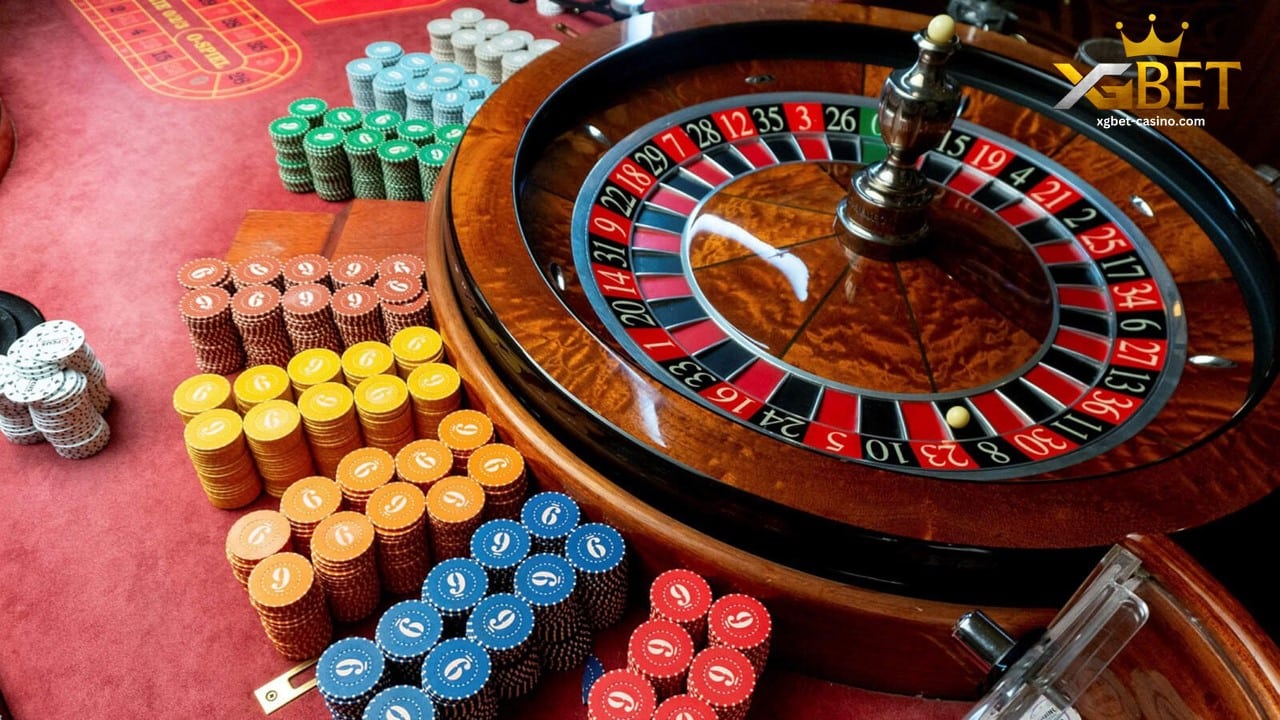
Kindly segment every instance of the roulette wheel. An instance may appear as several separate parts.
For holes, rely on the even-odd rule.
[[[1054,56],[1004,37],[964,28],[944,75],[959,86],[950,118],[908,162],[925,197],[903,230],[889,203],[858,206],[856,187],[878,163],[901,151],[905,129],[886,129],[878,95],[891,70],[923,61],[925,17],[849,5],[739,3],[636,16],[549,52],[498,91],[475,116],[441,185],[426,250],[429,273],[449,283],[431,288],[443,333],[474,398],[518,435],[541,483],[570,490],[590,510],[620,526],[649,566],[687,565],[774,603],[788,658],[876,688],[947,693],[973,687],[942,629],[971,603],[1002,607],[1014,629],[1042,622],[1109,545],[1132,533],[1163,534],[1204,525],[1258,501],[1272,490],[1279,399],[1271,387],[1275,372],[1277,204],[1245,166],[1203,133],[1185,127],[1101,126],[1093,107],[1054,108],[1071,87],[1051,72]],[[868,244],[856,230],[867,225],[891,241]]]

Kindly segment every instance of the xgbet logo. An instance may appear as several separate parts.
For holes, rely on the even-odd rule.
[[[1104,110],[1157,109],[1171,106],[1179,110],[1205,110],[1202,82],[1216,73],[1217,104],[1209,109],[1228,109],[1229,71],[1242,69],[1240,61],[1177,61],[1188,22],[1180,23],[1184,32],[1170,41],[1163,41],[1156,34],[1154,26],[1156,15],[1152,14],[1148,18],[1152,25],[1145,40],[1133,41],[1121,31],[1126,56],[1131,62],[1101,62],[1085,76],[1069,63],[1053,64],[1075,87],[1054,107],[1061,109],[1073,108],[1081,98],[1087,98],[1096,108]],[[1136,77],[1121,83],[1098,84],[1105,79],[1124,76],[1136,65]],[[1116,28],[1123,31],[1123,23],[1116,22]],[[1172,60],[1151,60],[1154,56]]]

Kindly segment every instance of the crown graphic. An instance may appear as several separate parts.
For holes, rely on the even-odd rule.
[[[1160,56],[1175,57],[1179,55],[1183,36],[1189,25],[1186,21],[1181,23],[1182,33],[1172,40],[1167,42],[1162,40],[1156,35],[1154,27],[1155,14],[1151,14],[1147,18],[1152,24],[1146,38],[1140,41],[1134,41],[1122,32],[1121,36],[1124,44],[1126,56],[1130,57],[1147,56]],[[1122,22],[1116,22],[1116,28],[1121,31],[1124,26]]]

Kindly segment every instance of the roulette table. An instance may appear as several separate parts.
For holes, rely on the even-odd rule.
[[[1051,72],[1054,56],[1006,37],[965,29],[946,73],[963,87],[955,121],[915,165],[931,187],[925,240],[906,256],[881,257],[842,233],[837,210],[858,170],[891,154],[875,99],[891,69],[912,65],[925,18],[859,6],[739,3],[732,8],[694,7],[632,18],[555,50],[486,103],[465,135],[434,208],[425,250],[430,272],[451,282],[435,289],[439,321],[469,387],[490,413],[520,429],[535,472],[634,534],[642,556],[693,565],[775,601],[795,641],[786,656],[837,677],[900,690],[949,691],[965,684],[943,626],[965,605],[1004,606],[1014,627],[1043,623],[1043,614],[1016,609],[1059,606],[1107,546],[1133,533],[1163,534],[1206,525],[1263,499],[1277,482],[1269,472],[1276,429],[1276,203],[1245,166],[1201,132],[1178,126],[1101,127],[1102,112],[1082,104],[1066,111],[1054,107],[1072,87]]]

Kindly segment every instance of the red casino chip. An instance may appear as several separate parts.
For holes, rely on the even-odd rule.
[[[371,287],[355,284],[341,287],[332,294],[331,303],[334,319],[345,347],[368,341],[385,342],[386,336],[379,304],[375,291]]]
[[[673,696],[661,702],[653,716],[653,720],[718,720],[715,710],[702,699],[687,694]]]
[[[382,304],[381,308],[382,316],[388,337],[393,337],[403,329],[416,326],[427,327],[432,326],[432,319],[429,293],[424,291],[414,299],[404,304]]]
[[[739,651],[725,647],[710,647],[698,653],[691,664],[687,682],[688,693],[703,700],[715,710],[719,720],[740,720],[746,716],[755,690],[756,675],[750,661]]]
[[[330,290],[319,283],[296,284],[286,291],[281,300],[287,334],[294,353],[316,348],[322,348],[341,353],[342,347],[341,336],[333,317]]]
[[[406,274],[381,274],[374,287],[380,301],[385,305],[402,305],[413,301],[423,294],[424,290],[421,280],[414,276]]]
[[[189,261],[182,266],[178,273],[178,280],[181,285],[189,290],[207,287],[217,287],[231,292],[234,288],[230,279],[231,268],[226,262],[218,258],[200,258]]]
[[[320,284],[328,289],[332,289],[332,281],[330,277],[330,261],[322,255],[316,254],[305,254],[291,257],[284,261],[282,265],[282,275],[286,288],[304,284]]]
[[[378,265],[370,256],[359,254],[349,254],[333,260],[330,266],[330,276],[336,288],[352,285],[363,285],[372,286],[378,276]]]
[[[383,259],[379,265],[379,276],[394,275],[408,275],[416,278],[425,288],[425,265],[422,259],[416,255],[405,253],[391,255]]]
[[[201,372],[224,375],[243,369],[246,360],[239,332],[234,322],[231,306],[232,296],[220,287],[207,287],[190,290],[184,295],[179,304],[180,313],[187,328],[195,355],[196,363]]]
[[[656,709],[657,701],[653,688],[645,678],[627,670],[614,670],[604,674],[593,684],[588,696],[587,708],[589,720],[649,720]]]
[[[231,273],[232,282],[237,292],[249,286],[256,285],[269,285],[282,292],[285,287],[282,272],[282,265],[277,258],[267,255],[256,255],[245,258],[233,266]]]
[[[650,588],[650,619],[663,619],[676,623],[688,632],[696,647],[700,647],[704,642],[706,634],[706,622],[712,599],[712,591],[706,580],[696,573],[685,569],[676,569],[661,573],[653,582]]]
[[[648,620],[638,625],[629,638],[627,654],[627,669],[645,678],[651,683],[658,698],[662,699],[679,693],[684,689],[686,676],[694,656],[693,641],[685,630],[675,623],[663,620]]]
[[[249,366],[268,364],[285,367],[293,354],[287,333],[281,301],[281,291],[270,285],[254,285],[242,288],[231,300],[232,316],[243,342],[244,351]]]
[[[708,645],[713,646],[724,646],[739,650],[750,660],[757,675],[762,672],[770,648],[772,624],[769,612],[757,598],[740,594],[729,594],[718,599],[713,603],[708,616]]]

